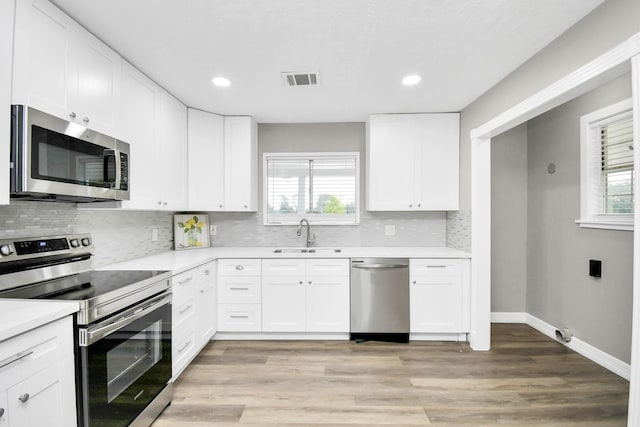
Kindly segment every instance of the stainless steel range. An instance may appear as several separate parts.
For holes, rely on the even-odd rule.
[[[170,402],[172,394],[171,380],[171,274],[166,271],[95,271],[91,269],[91,259],[94,247],[90,234],[34,238],[0,240],[0,298],[47,299],[78,301],[79,309],[76,319],[76,384],[78,408],[78,421],[81,426],[148,426]]]

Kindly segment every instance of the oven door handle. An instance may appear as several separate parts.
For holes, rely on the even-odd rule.
[[[172,295],[169,293],[160,295],[149,300],[143,304],[132,308],[124,312],[115,319],[110,319],[104,323],[99,323],[87,329],[80,329],[79,346],[87,346],[130,324],[171,301]]]

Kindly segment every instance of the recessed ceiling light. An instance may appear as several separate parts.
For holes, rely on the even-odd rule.
[[[405,77],[404,77],[402,81],[403,84],[409,86],[414,85],[420,82],[421,81],[421,77],[418,75],[409,75]]]
[[[224,77],[215,77],[212,79],[212,83],[217,86],[220,87],[226,87],[230,86],[231,83],[230,80]]]

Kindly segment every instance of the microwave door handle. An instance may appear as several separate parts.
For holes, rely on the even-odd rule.
[[[121,181],[121,159],[119,150],[113,149],[109,149],[104,151],[103,162],[103,178],[106,184],[110,184],[109,187],[113,189],[119,189]],[[108,173],[109,167],[109,160],[112,156],[114,160],[115,176],[113,181],[111,181]]]

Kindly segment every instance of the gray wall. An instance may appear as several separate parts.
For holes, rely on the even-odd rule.
[[[527,260],[527,137],[527,125],[521,125],[493,139],[491,148],[492,166],[492,201],[492,270],[492,281],[491,308],[492,312],[526,312]]]
[[[312,226],[312,232],[316,234],[316,246],[445,246],[447,242],[446,217],[445,212],[367,212],[363,209],[365,205],[366,137],[365,123],[310,123],[306,124],[258,124],[258,145],[259,209],[258,213],[209,213],[211,223],[218,225],[218,235],[213,237],[213,244],[219,246],[304,246],[303,239],[296,236],[297,226],[263,226],[262,197],[263,192],[262,171],[263,152],[360,152],[360,224],[356,226]],[[384,236],[384,225],[396,225],[396,236]]]
[[[496,85],[461,111],[461,153],[460,206],[461,210],[469,210],[471,201],[470,194],[470,131],[531,95],[563,77],[570,72],[587,63],[640,31],[640,0],[607,0],[583,19]]]
[[[626,362],[630,362],[632,317],[632,274],[633,232],[581,228],[573,222],[580,217],[580,116],[627,98],[631,97],[631,80],[628,74],[532,120],[527,124],[528,192],[527,241],[527,312],[557,327],[567,326],[573,329],[575,336]],[[600,259],[603,263],[603,272],[601,280],[588,276],[588,259]],[[556,165],[556,173],[547,173],[547,166],[551,161]]]

